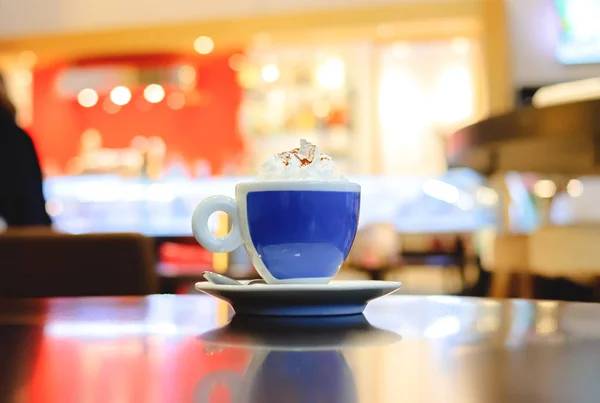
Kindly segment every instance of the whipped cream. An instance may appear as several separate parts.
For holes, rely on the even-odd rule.
[[[335,173],[334,168],[335,164],[330,156],[321,153],[318,147],[303,139],[300,142],[300,147],[289,151],[278,153],[269,158],[261,167],[258,174],[258,180],[302,180],[331,181],[348,180],[341,175]]]

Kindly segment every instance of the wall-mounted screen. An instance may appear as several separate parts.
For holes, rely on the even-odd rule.
[[[560,35],[557,50],[557,57],[562,63],[569,64],[577,64],[600,63],[600,0],[555,0],[560,27]]]

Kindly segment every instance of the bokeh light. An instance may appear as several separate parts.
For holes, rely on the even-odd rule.
[[[567,193],[572,197],[578,197],[582,195],[584,190],[583,184],[580,180],[574,179],[573,179],[568,182],[567,187]]]
[[[167,99],[167,103],[168,107],[174,110],[178,110],[182,109],[185,105],[185,95],[179,92],[175,92],[168,95]]]
[[[130,91],[127,87],[121,86],[117,86],[111,90],[110,95],[110,100],[116,105],[121,106],[125,105],[130,102],[132,96]]]
[[[92,107],[96,105],[99,99],[99,97],[96,91],[87,87],[86,89],[83,89],[78,93],[77,98],[78,103],[83,107],[88,108]]]
[[[534,192],[538,197],[543,198],[550,198],[554,196],[556,192],[556,186],[554,182],[550,180],[541,180],[536,182],[534,186]]]
[[[213,51],[214,47],[214,43],[212,39],[210,37],[204,36],[199,36],[194,42],[194,48],[197,53],[202,54],[204,55],[209,54]]]
[[[165,90],[161,85],[157,84],[149,84],[144,90],[144,97],[148,102],[153,103],[158,103],[162,101],[165,97]]]
[[[277,65],[275,64],[268,64],[264,66],[263,66],[261,71],[261,75],[264,81],[270,83],[274,82],[278,80],[280,76],[280,71]]]
[[[319,66],[317,73],[317,81],[321,87],[328,89],[338,89],[344,86],[345,80],[345,65],[343,60],[336,57],[325,59],[325,62]]]
[[[261,79],[261,73],[258,68],[250,67],[246,67],[236,74],[237,81],[242,88],[248,89],[255,88],[258,84]]]
[[[178,70],[178,78],[180,83],[185,84],[189,84],[195,81],[196,77],[196,71],[194,67],[189,65],[183,65],[185,66],[181,66]]]

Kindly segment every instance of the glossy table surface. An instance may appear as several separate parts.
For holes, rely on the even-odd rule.
[[[226,304],[204,296],[164,296],[142,298],[100,298],[0,301],[0,402],[84,403],[133,402],[262,402],[308,403],[449,402],[465,403],[504,402],[562,402],[575,403],[598,402],[600,398],[600,305],[543,301],[472,299],[468,298],[392,296],[371,303],[362,317],[285,319],[233,316]]]

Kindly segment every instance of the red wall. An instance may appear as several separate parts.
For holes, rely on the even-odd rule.
[[[59,95],[56,89],[56,79],[66,66],[58,65],[38,69],[34,72],[33,99],[33,123],[29,130],[35,141],[43,165],[49,164],[58,165],[63,171],[68,162],[78,151],[81,134],[88,128],[98,129],[103,136],[103,147],[116,148],[127,147],[134,136],[141,135],[146,137],[159,136],[165,140],[168,153],[180,153],[189,163],[197,159],[205,159],[211,163],[213,173],[219,173],[225,161],[239,155],[243,147],[237,124],[237,112],[241,99],[242,91],[236,80],[235,73],[228,65],[229,54],[186,58],[165,55],[96,60],[84,62],[89,65],[116,64],[164,66],[183,62],[195,66],[197,71],[197,86],[200,96],[196,105],[187,105],[181,110],[171,110],[164,101],[158,104],[146,104],[142,111],[137,106],[141,101],[143,88],[132,88],[133,97],[130,103],[122,107],[117,114],[108,114],[101,105],[108,94],[101,94],[98,104],[91,108],[83,108],[73,99],[68,99]],[[177,88],[166,88],[167,94]]]

